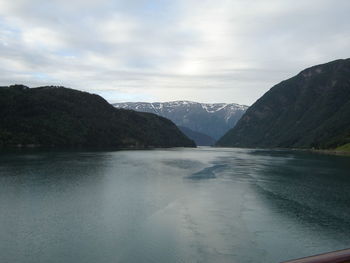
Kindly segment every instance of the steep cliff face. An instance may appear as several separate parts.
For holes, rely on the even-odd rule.
[[[268,147],[331,148],[350,142],[350,59],[335,61],[305,69],[297,75],[276,85],[249,108],[235,127],[225,134],[216,144],[220,146],[249,147]]]
[[[26,146],[30,145],[37,146],[64,147],[114,147],[118,148],[131,147],[191,147],[195,146],[194,142],[186,137],[170,120],[148,113],[143,113],[127,110],[116,109],[100,96],[61,87],[48,87],[30,88],[20,85],[5,87],[0,87],[0,146]]]

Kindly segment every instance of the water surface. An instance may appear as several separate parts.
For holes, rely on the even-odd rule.
[[[345,157],[314,154],[303,152],[212,148],[139,151],[81,152],[16,152],[0,154],[0,262],[32,263],[47,262],[87,263],[132,262],[276,262],[323,252],[350,247],[350,157]]]

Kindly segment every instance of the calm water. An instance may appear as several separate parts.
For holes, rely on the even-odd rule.
[[[322,252],[350,247],[350,157],[331,156],[298,152],[257,150],[201,148],[141,151],[93,152],[23,152],[0,154],[0,262],[18,263],[61,262],[69,263],[142,262],[275,262]]]

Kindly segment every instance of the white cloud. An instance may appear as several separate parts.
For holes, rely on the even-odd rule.
[[[251,104],[274,84],[297,73],[304,68],[316,64],[347,57],[350,49],[350,26],[348,12],[350,8],[350,2],[346,0],[319,0],[301,1],[257,0],[253,1],[233,0],[176,0],[170,1],[122,0],[116,1],[102,0],[53,1],[33,0],[0,1],[0,63],[4,65],[0,71],[0,85],[5,85],[22,82],[28,85],[57,84],[99,93],[112,101],[127,99],[140,99],[161,101],[183,99],[212,102],[217,101]]]

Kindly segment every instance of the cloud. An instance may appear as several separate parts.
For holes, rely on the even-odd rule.
[[[350,25],[348,15],[350,2],[346,0],[277,1],[207,0],[117,0],[82,0],[68,1],[19,0],[0,2],[0,63],[0,85],[23,83],[32,86],[51,84],[68,86],[101,94],[109,101],[138,100],[155,100],[159,101],[184,99],[207,102],[236,102],[250,105],[273,85],[297,73],[306,67],[340,58],[346,58],[350,49]]]

